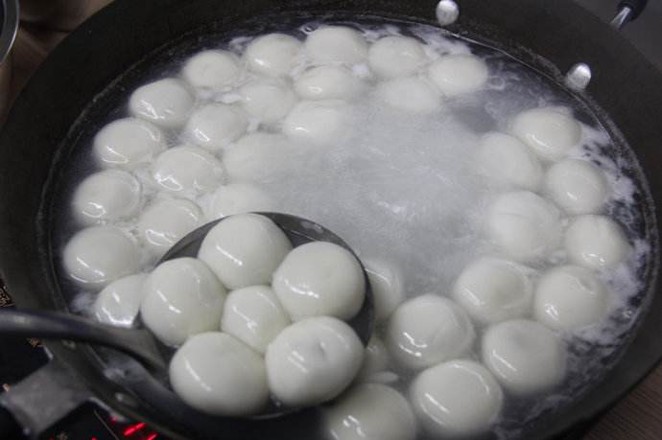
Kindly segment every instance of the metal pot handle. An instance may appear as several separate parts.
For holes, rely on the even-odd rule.
[[[35,438],[83,404],[91,399],[92,394],[81,381],[75,377],[69,369],[55,358],[46,365],[35,372],[0,395],[0,438],[15,438],[17,433],[21,431],[29,437]]]
[[[618,14],[610,21],[611,26],[619,30],[623,28],[628,23],[636,19],[646,7],[648,0],[622,0],[618,5]]]
[[[18,0],[0,0],[0,52],[0,63],[2,63],[8,54],[14,42],[18,30],[19,22],[19,4]]]

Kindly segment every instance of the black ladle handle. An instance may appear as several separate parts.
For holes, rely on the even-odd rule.
[[[0,333],[18,337],[33,337],[49,339],[60,339],[98,344],[121,351],[136,359],[151,370],[164,371],[166,364],[157,347],[152,335],[143,330],[118,328],[104,325],[82,318],[60,312],[33,310],[26,311],[5,309],[0,312]]]

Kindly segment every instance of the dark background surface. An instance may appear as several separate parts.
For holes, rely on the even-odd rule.
[[[625,26],[622,32],[635,46],[658,66],[662,70],[662,0],[649,0],[647,8],[637,20]],[[604,21],[609,22],[614,17],[618,0],[574,0],[579,4],[594,13]]]

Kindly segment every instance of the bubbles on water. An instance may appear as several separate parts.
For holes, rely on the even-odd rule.
[[[270,184],[268,189],[279,201],[279,205],[288,212],[319,221],[340,235],[363,256],[379,255],[406,266],[405,272],[418,281],[407,284],[412,294],[430,291],[445,291],[452,281],[456,271],[482,248],[479,226],[489,191],[473,170],[477,136],[449,112],[424,116],[416,116],[381,105],[373,96],[352,109],[352,122],[342,137],[323,151],[311,149],[304,162],[290,161],[289,177]]]

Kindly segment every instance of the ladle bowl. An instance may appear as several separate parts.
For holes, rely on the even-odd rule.
[[[174,348],[166,346],[157,340],[152,333],[141,324],[139,317],[134,328],[124,328],[101,324],[85,318],[61,312],[34,310],[4,310],[0,313],[0,334],[22,337],[33,337],[51,339],[60,339],[99,345],[117,350],[126,354],[140,363],[159,381],[165,381],[168,376],[168,367],[169,359],[174,353]],[[312,221],[299,217],[281,213],[261,212],[257,214],[267,217],[280,227],[295,247],[314,241],[321,241],[333,243],[347,249],[357,260],[362,268],[366,286],[364,302],[358,313],[347,322],[357,334],[364,345],[368,344],[374,324],[374,309],[372,293],[366,271],[357,256],[345,241],[328,229]],[[158,264],[170,260],[183,257],[196,257],[199,249],[207,233],[220,222],[229,217],[224,217],[199,227],[181,239],[160,259]],[[290,412],[276,405],[271,405],[259,415],[276,416]]]

